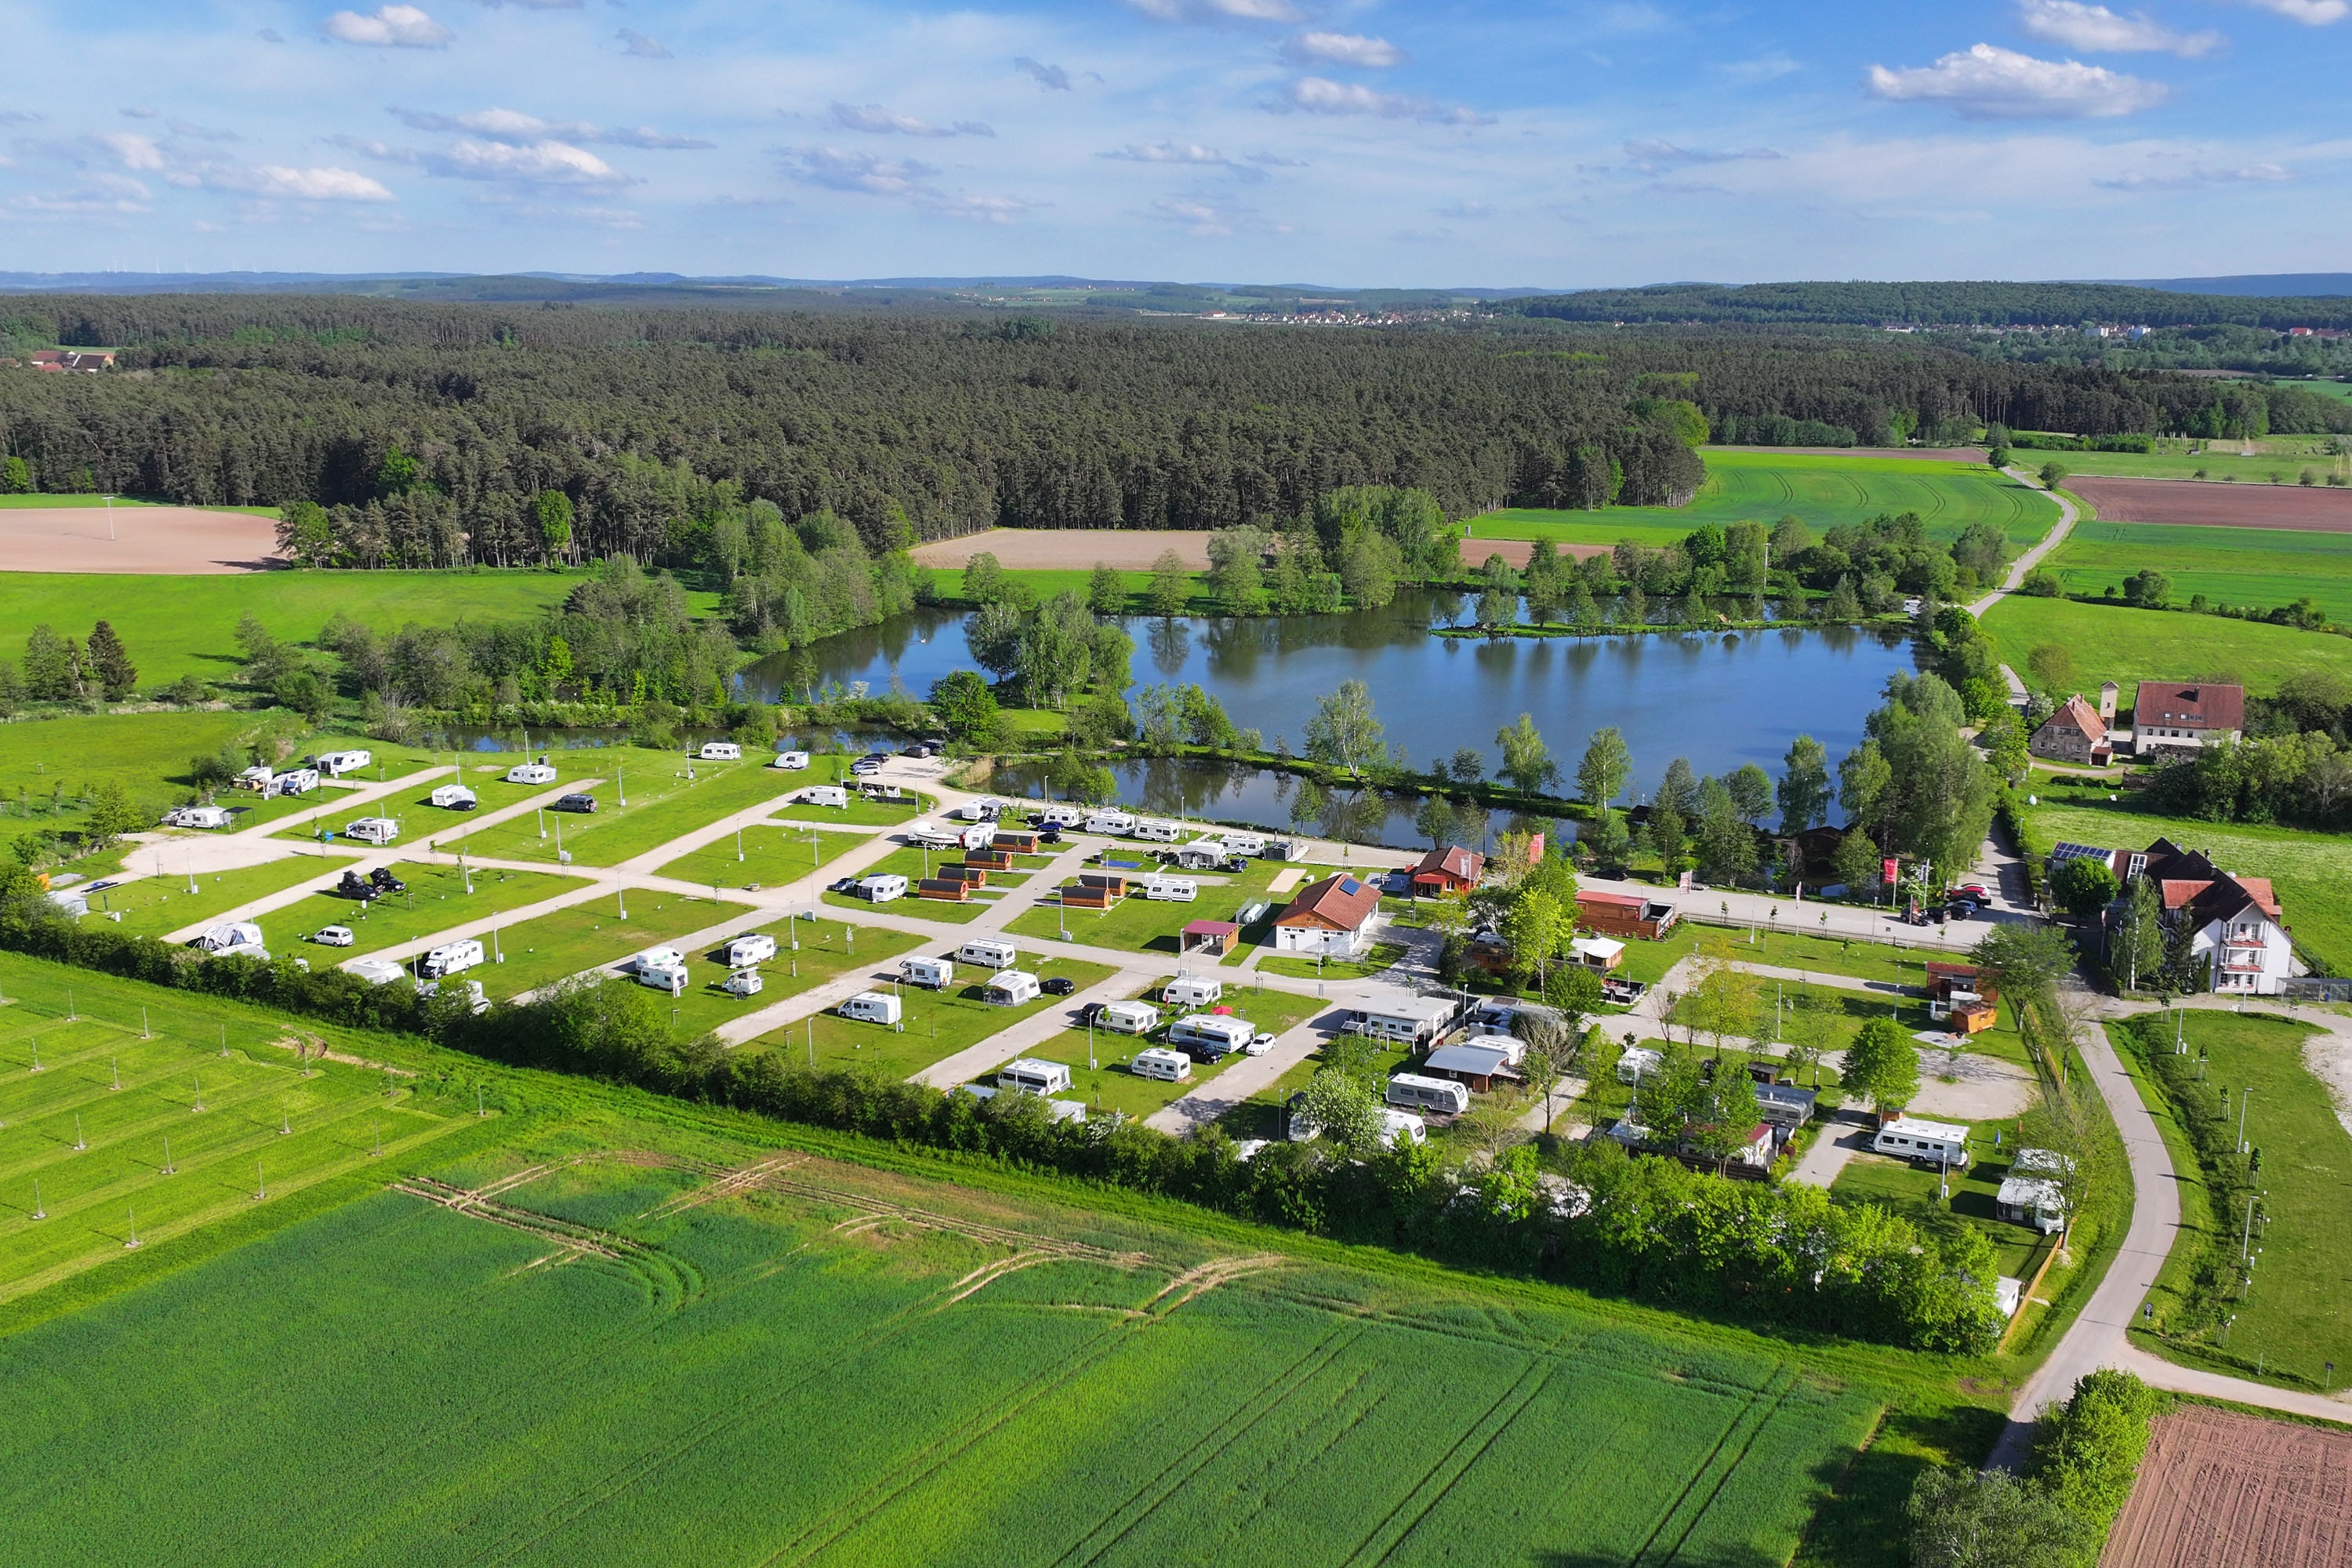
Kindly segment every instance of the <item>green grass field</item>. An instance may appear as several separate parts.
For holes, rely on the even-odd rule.
[[[1973,521],[1992,521],[2018,550],[2041,538],[2057,520],[2056,505],[2045,493],[1979,465],[1924,459],[1835,457],[1710,449],[1704,451],[1709,479],[1685,507],[1612,507],[1597,512],[1511,509],[1483,514],[1470,523],[1471,539],[1553,539],[1559,542],[1607,544],[1626,541],[1654,546],[1676,542],[1704,523],[1726,524],[1745,519],[1770,525],[1785,515],[1799,516],[1818,534],[1832,527],[1863,522],[1882,513],[1918,512],[1935,538],[1951,540]]]
[[[349,927],[357,941],[351,949],[313,952],[313,962],[340,962],[473,921],[484,921],[545,900],[580,885],[576,879],[541,873],[477,868],[471,869],[472,893],[457,865],[400,861],[392,869],[406,885],[406,891],[363,904],[322,892],[266,917],[265,931],[292,951],[295,941],[331,923]],[[333,887],[340,871],[320,876],[320,887]]]
[[[2245,621],[2011,595],[1993,606],[1981,621],[2004,662],[2021,672],[2032,649],[2046,643],[2063,646],[2073,655],[2076,684],[2092,693],[2103,679],[2115,679],[2127,689],[2140,679],[2227,678],[2243,682],[2254,694],[2272,694],[2287,674],[2323,668],[2352,676],[2352,639]]]
[[[803,919],[759,922],[748,915],[740,934],[766,931],[775,936],[780,951],[774,959],[758,966],[764,989],[751,998],[738,998],[720,988],[730,973],[723,960],[723,944],[687,953],[690,987],[676,1003],[676,1026],[682,1034],[696,1035],[792,997],[856,968],[872,970],[879,979],[897,976],[898,958],[928,940],[913,933],[884,928],[855,928],[844,922]],[[802,945],[796,953],[789,947],[795,935]]]
[[[745,827],[739,837],[731,835],[660,867],[656,875],[706,885],[715,882],[727,887],[781,887],[819,870],[850,848],[867,842],[868,835],[858,833],[824,834],[796,826],[760,824]]]
[[[331,884],[348,862],[343,857],[299,856],[233,870],[200,873],[195,879],[197,891],[190,893],[187,877],[170,875],[166,873],[89,894],[90,911],[85,921],[106,920],[120,911],[119,928],[127,932],[157,937],[211,918],[249,901],[311,880]],[[297,935],[315,928],[297,925],[298,917],[283,910],[264,918],[265,937],[289,952]]]
[[[2330,465],[2326,436],[2272,437],[2256,442],[2253,455],[2242,455],[2237,442],[2217,443],[2201,452],[2189,453],[2186,442],[2176,438],[2160,443],[2162,449],[2149,454],[2049,451],[2013,448],[2013,462],[2030,471],[2037,471],[2046,462],[2056,462],[2073,475],[2188,479],[2202,477],[2220,483],[2231,478],[2239,484],[2269,484],[2273,472],[2282,475],[2285,483],[2295,484],[2303,467],[2315,468],[2324,478]],[[2342,384],[2301,384],[2313,390],[2341,387]]]
[[[2270,529],[2183,526],[2091,521],[2079,522],[2048,561],[2070,594],[2120,594],[2124,578],[2139,570],[2156,570],[2170,579],[2172,602],[2184,604],[2200,593],[2213,604],[2273,608],[2309,595],[2334,618],[2352,621],[2352,534]]]
[[[756,916],[740,906],[714,904],[709,899],[637,891],[627,898],[629,920],[619,919],[619,895],[608,895],[543,915],[518,926],[499,928],[496,945],[505,957],[472,973],[492,997],[512,997],[725,921],[731,913],[744,917],[747,928]]]
[[[1248,1058],[1235,1052],[1211,1063],[1194,1062],[1189,1079],[1177,1083],[1141,1077],[1127,1069],[1134,1054],[1149,1046],[1164,1043],[1164,1030],[1146,1038],[1097,1029],[1093,1037],[1095,1068],[1088,1068],[1088,1032],[1077,1027],[1062,1032],[1042,1045],[1024,1050],[1024,1056],[1063,1063],[1072,1068],[1073,1089],[1062,1098],[1074,1099],[1092,1107],[1143,1119],[1214,1079],[1223,1072]],[[1229,987],[1223,1002],[1262,1031],[1279,1035],[1330,1004],[1293,993]],[[1162,1008],[1171,1019],[1179,1011]]]
[[[987,974],[972,966],[958,964],[957,982],[943,993],[902,986],[904,1031],[893,1031],[879,1025],[845,1020],[831,1010],[772,1032],[748,1047],[786,1052],[793,1060],[836,1067],[855,1065],[897,1077],[908,1077],[951,1055],[978,1044],[1021,1019],[1049,1009],[1071,1010],[1068,997],[1043,996],[1018,1006],[1000,1007],[982,1000]],[[1113,973],[1108,966],[1025,953],[1015,967],[1045,979],[1065,977],[1082,992]]]
[[[1042,937],[1057,937],[1065,921],[1072,941],[1177,958],[1182,927],[1195,920],[1231,921],[1247,903],[1265,900],[1267,884],[1284,868],[1280,862],[1260,859],[1238,875],[1172,873],[1201,883],[1198,895],[1192,902],[1153,901],[1138,895],[1127,897],[1109,910],[1060,909],[1055,894],[1048,893],[1041,905],[1014,918],[1006,927],[1009,932]],[[1236,961],[1244,950],[1238,942],[1223,962]]]
[[[185,577],[27,573],[0,574],[0,647],[14,655],[34,625],[47,623],[60,634],[86,638],[95,619],[108,618],[127,646],[144,691],[193,673],[208,682],[237,679],[243,658],[232,634],[248,611],[281,640],[308,644],[338,611],[386,635],[411,622],[441,627],[461,621],[530,621],[562,600],[587,574],[582,572],[488,571],[291,571]],[[718,595],[693,591],[688,600],[698,615],[714,613]]]
[[[1874,1203],[1900,1215],[1931,1226],[1938,1213],[1948,1213],[1978,1227],[1994,1246],[2000,1275],[2023,1279],[2042,1248],[2042,1233],[2030,1227],[2000,1219],[1996,1202],[1999,1187],[2009,1173],[2010,1151],[1994,1145],[1996,1130],[2014,1135],[2014,1122],[2005,1120],[1974,1125],[1970,1138],[1970,1166],[1951,1175],[1948,1200],[1939,1198],[1939,1173],[1935,1170],[1865,1151],[1854,1155],[1841,1171],[1830,1190],[1832,1197],[1846,1203]]]
[[[328,1061],[299,1071],[294,1052],[273,1045],[290,1035],[264,1016],[41,964],[12,961],[1,971],[9,1002],[0,1012],[0,1302],[10,1300],[127,1255],[134,1219],[141,1246],[168,1246],[173,1238],[291,1195],[331,1176],[405,1160],[469,1117],[396,1079],[389,1096],[384,1074]],[[35,1182],[47,1218],[35,1220]]]
[[[971,921],[999,901],[1008,890],[1024,886],[1045,862],[1026,857],[1015,858],[1015,869],[1008,873],[991,872],[987,887],[975,889],[969,899],[961,902],[920,899],[914,890],[918,879],[935,873],[940,867],[962,864],[962,851],[905,847],[888,852],[859,872],[859,876],[899,875],[908,879],[908,889],[905,899],[880,907],[861,897],[826,891],[820,901],[840,909],[868,910],[879,907],[914,918],[957,923]]]
[[[678,754],[631,749],[604,751],[559,766],[566,784],[575,776],[602,778],[599,784],[581,786],[598,802],[594,814],[530,813],[471,830],[457,823],[433,835],[436,846],[489,858],[557,862],[559,825],[562,850],[581,865],[611,866],[644,854],[719,819],[779,799],[795,787],[793,776],[751,762],[693,764],[694,779],[687,777],[688,764]],[[551,786],[522,786],[494,783],[483,786],[482,809],[493,809]],[[545,815],[548,837],[541,839],[540,816]],[[628,804],[620,804],[625,783]]]

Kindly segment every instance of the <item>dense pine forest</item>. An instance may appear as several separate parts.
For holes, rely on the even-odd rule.
[[[2091,433],[2192,428],[2231,392],[2187,377],[1978,358],[1913,340],[1801,332],[1608,331],[1528,321],[1367,330],[1021,317],[425,304],[352,296],[26,297],[7,302],[0,334],[17,353],[48,342],[119,347],[115,369],[94,375],[0,369],[0,457],[14,484],[50,491],[105,489],[213,504],[320,505],[340,563],[433,565],[626,555],[652,565],[677,556],[676,532],[714,483],[793,519],[831,511],[873,549],[992,526],[1208,529],[1280,523],[1339,486],[1416,487],[1455,517],[1499,504],[1588,507],[1679,502],[1705,476],[1695,448],[1713,429],[1757,441],[1970,440],[1981,424]]]

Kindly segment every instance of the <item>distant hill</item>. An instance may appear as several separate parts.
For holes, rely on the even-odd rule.
[[[2165,279],[2116,280],[2136,287],[2177,292],[2225,296],[2272,298],[2319,298],[2352,296],[2352,273],[2290,273]]]
[[[1924,282],[1822,281],[1731,286],[1688,284],[1584,291],[1517,300],[1495,308],[1530,316],[1579,321],[1781,325],[2074,325],[2089,322],[2183,326],[2231,323],[2268,328],[2352,326],[2352,299],[2184,293],[2166,288],[2105,283],[1970,281]]]

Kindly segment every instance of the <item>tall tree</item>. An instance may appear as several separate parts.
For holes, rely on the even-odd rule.
[[[1770,777],[1757,764],[1748,762],[1725,778],[1724,783],[1733,803],[1741,816],[1752,824],[1760,820],[1770,809],[1773,797]]]
[[[569,559],[572,552],[575,514],[572,500],[563,490],[550,489],[540,492],[535,500],[534,508],[541,552],[548,560]]]
[[[1623,794],[1632,780],[1633,763],[1619,728],[1610,725],[1592,733],[1578,769],[1578,783],[1580,798],[1596,808],[1606,808]]]
[[[1784,758],[1784,771],[1776,791],[1781,813],[1780,831],[1785,837],[1802,833],[1824,820],[1832,797],[1826,749],[1808,734],[1799,734],[1791,743]]]
[[[1529,713],[1522,713],[1514,723],[1497,731],[1496,741],[1503,754],[1499,773],[1523,793],[1535,793],[1559,778],[1559,771]]]
[[[1865,1021],[1846,1050],[1840,1070],[1841,1081],[1848,1097],[1865,1096],[1881,1109],[1900,1108],[1917,1094],[1919,1084],[1918,1051],[1916,1043],[1892,1018],[1874,1017]]]
[[[1700,785],[1698,823],[1696,837],[1702,874],[1710,882],[1738,885],[1752,879],[1758,865],[1753,828],[1741,814],[1730,791],[1722,781],[1710,777]]]
[[[137,670],[123,643],[108,620],[98,620],[85,647],[89,666],[109,701],[121,701],[131,695],[137,682]]]
[[[1182,613],[1191,591],[1191,573],[1177,552],[1171,548],[1162,552],[1154,563],[1147,597],[1153,615],[1171,618]]]
[[[1087,595],[1087,605],[1097,616],[1107,617],[1122,615],[1126,612],[1128,595],[1123,576],[1118,571],[1098,561],[1090,575]]]
[[[1413,820],[1416,832],[1431,840],[1433,848],[1443,847],[1455,831],[1455,816],[1449,803],[1442,795],[1433,795],[1423,796],[1416,810]]]
[[[1382,765],[1387,759],[1383,725],[1374,715],[1372,695],[1366,682],[1351,679],[1317,700],[1317,710],[1305,728],[1306,754],[1315,761],[1345,770],[1360,779],[1367,767]]]
[[[70,640],[60,637],[46,623],[36,624],[26,637],[22,677],[26,693],[34,700],[70,700],[81,696],[81,672]]]

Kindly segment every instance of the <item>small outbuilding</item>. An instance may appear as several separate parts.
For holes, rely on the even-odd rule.
[[[1442,849],[1432,848],[1410,872],[1411,887],[1415,898],[1469,892],[1478,887],[1486,863],[1486,857],[1457,844]]]
[[[1190,921],[1183,927],[1180,941],[1180,955],[1190,955],[1199,952],[1221,957],[1231,952],[1238,937],[1241,927],[1234,922],[1202,920]]]

